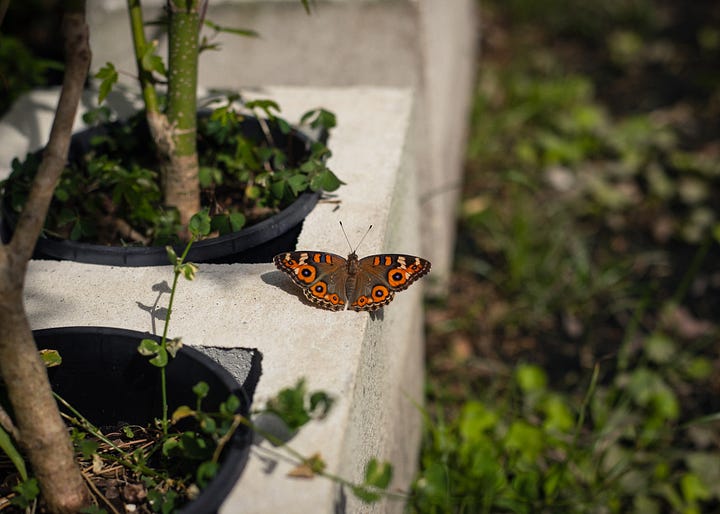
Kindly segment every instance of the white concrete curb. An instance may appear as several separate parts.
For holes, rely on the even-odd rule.
[[[330,472],[361,482],[364,464],[372,457],[390,460],[396,467],[392,488],[406,490],[415,468],[420,434],[420,415],[412,402],[422,403],[423,348],[421,299],[423,282],[398,295],[379,317],[350,311],[336,313],[309,307],[298,296],[299,290],[271,264],[248,265],[202,265],[194,283],[181,282],[170,334],[192,345],[257,348],[263,355],[263,371],[254,400],[259,406],[283,388],[306,376],[310,390],[323,389],[338,399],[329,418],[302,428],[291,444],[305,456],[320,452]],[[320,105],[336,113],[339,123],[329,142],[333,155],[328,164],[346,184],[337,192],[338,203],[321,202],[307,218],[297,248],[349,253],[337,220],[342,220],[354,244],[371,223],[374,227],[357,253],[364,255],[386,251],[420,254],[420,233],[415,161],[412,144],[413,92],[404,88],[267,88],[257,94],[277,100],[286,118],[294,122],[306,110]],[[170,267],[116,268],[66,262],[32,261],[27,275],[26,307],[33,328],[76,325],[102,325],[149,331],[153,320],[145,307],[153,305],[158,297],[152,285],[171,280]],[[343,506],[347,512],[402,512],[402,504],[393,501],[367,507],[326,479],[302,480],[285,476],[292,466],[283,460],[270,461],[264,451],[254,449],[246,471],[221,510],[222,514],[249,513],[330,513]],[[2,123],[0,127],[0,167],[9,164],[9,156],[22,154],[23,128]],[[43,140],[48,117],[41,118],[36,111],[24,111],[20,117],[32,141]],[[54,105],[49,95],[31,97],[28,104]]]

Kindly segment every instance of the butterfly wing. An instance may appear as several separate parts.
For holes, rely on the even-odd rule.
[[[325,252],[305,251],[296,251],[279,254],[274,257],[274,262],[277,268],[289,275],[297,285],[301,287],[306,298],[318,307],[335,311],[346,309],[347,300],[346,291],[347,267],[347,260],[341,256]]]
[[[359,260],[354,285],[349,293],[350,308],[357,311],[366,310],[374,311],[391,302],[395,293],[406,289],[414,282],[429,272],[432,264],[425,259],[415,256],[400,254],[379,254],[365,257]]]

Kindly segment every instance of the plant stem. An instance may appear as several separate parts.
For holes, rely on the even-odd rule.
[[[172,313],[173,305],[179,277],[181,273],[181,266],[184,262],[191,247],[194,242],[194,237],[191,237],[182,254],[174,265],[174,274],[163,331],[161,342],[161,347],[163,352],[167,352],[167,336]],[[167,436],[169,423],[168,418],[167,386],[166,371],[166,366],[160,367],[161,381],[162,409],[162,424],[163,434]]]
[[[145,36],[142,9],[140,0],[128,0],[128,11],[130,18],[130,22],[133,42],[138,72],[138,76],[145,106],[147,112],[159,113],[159,108],[157,94],[155,88],[155,81],[153,77],[152,72],[144,68],[142,61],[142,56],[147,49],[148,43]]]
[[[117,446],[110,440],[103,435],[94,425],[61,396],[53,392],[53,396],[73,414],[77,419],[68,416],[67,419],[111,447],[126,457],[126,453]]]

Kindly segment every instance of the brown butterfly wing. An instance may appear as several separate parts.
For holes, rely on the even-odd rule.
[[[353,280],[352,276],[347,288],[350,308],[357,311],[374,311],[392,301],[395,293],[406,289],[414,282],[429,272],[432,264],[425,259],[415,256],[400,254],[379,254],[365,257],[357,261],[357,272]],[[352,263],[353,253],[348,257],[349,269],[353,267]]]
[[[346,289],[347,271],[348,265],[346,259],[338,255],[324,252],[306,251],[297,251],[284,253],[274,256],[274,262],[276,267],[290,276],[297,285],[301,287],[306,298],[315,305],[321,308],[336,311],[345,309],[347,304]]]

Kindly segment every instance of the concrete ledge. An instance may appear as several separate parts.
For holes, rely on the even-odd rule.
[[[338,400],[329,418],[302,428],[291,444],[308,457],[318,451],[327,463],[329,471],[360,482],[365,463],[373,456],[392,461],[396,469],[392,490],[406,490],[415,469],[420,435],[420,415],[412,402],[422,403],[423,353],[421,300],[423,281],[398,295],[392,303],[377,314],[323,311],[306,305],[297,287],[271,264],[248,265],[202,265],[194,283],[181,282],[171,329],[172,336],[181,336],[186,344],[231,348],[254,348],[261,353],[263,370],[254,399],[259,406],[284,387],[291,386],[301,377],[306,377],[309,388],[326,390]],[[306,88],[269,88],[257,94],[276,99],[291,122],[309,108],[322,106],[335,112],[339,123],[329,142],[333,155],[328,165],[348,184],[338,191],[337,203],[321,202],[305,221],[297,248],[349,253],[337,221],[342,219],[352,243],[356,243],[371,223],[374,227],[359,250],[360,255],[388,251],[420,254],[419,214],[413,141],[413,95],[410,90],[389,88],[316,89]],[[153,286],[171,279],[171,267],[117,268],[65,262],[31,261],[25,290],[26,306],[33,328],[75,325],[105,325],[152,331],[155,321],[147,307],[156,303],[158,292]],[[254,449],[246,471],[222,509],[221,513],[265,513],[402,512],[402,504],[388,501],[367,507],[326,479],[293,479],[286,476],[292,465],[268,456],[264,445]],[[21,117],[40,134],[45,125],[29,110]],[[0,138],[0,165],[5,165],[16,148],[6,148],[6,138]],[[0,123],[0,134],[23,131]]]

